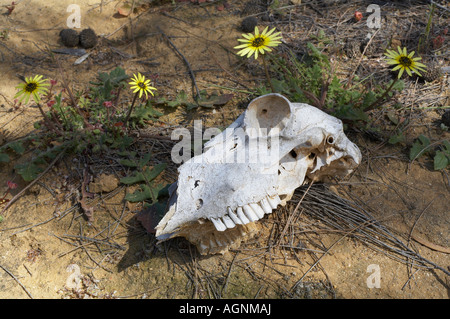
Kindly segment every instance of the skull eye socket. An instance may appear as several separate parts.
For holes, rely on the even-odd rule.
[[[334,145],[335,140],[333,136],[329,135],[331,136],[328,136],[326,140],[328,144],[332,145],[333,143]]]
[[[311,152],[308,157],[308,158],[312,160],[313,159],[317,156],[316,155],[314,152]]]

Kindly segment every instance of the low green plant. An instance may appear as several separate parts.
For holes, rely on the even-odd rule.
[[[360,80],[356,77],[352,79],[353,86],[347,88],[345,83],[338,78],[328,56],[311,43],[307,43],[307,55],[300,59],[291,50],[286,56],[276,55],[269,55],[272,62],[272,71],[276,73],[278,77],[272,81],[275,92],[283,94],[292,100],[313,105],[332,115],[347,121],[366,124],[369,122],[368,111],[383,104],[386,98],[391,97],[395,90],[400,91],[405,87],[403,81],[394,80],[389,83],[371,88],[364,85],[364,80]],[[259,88],[258,94],[264,94],[268,93],[266,88]]]
[[[158,199],[164,195],[167,191],[168,184],[162,183],[155,184],[155,180],[165,169],[167,165],[166,163],[161,163],[151,167],[148,164],[151,158],[151,153],[146,154],[138,160],[135,153],[129,153],[128,158],[120,160],[120,163],[125,166],[136,168],[136,170],[132,175],[121,178],[121,183],[128,185],[138,185],[140,188],[133,193],[126,195],[125,199],[131,202],[146,202],[150,201],[150,204],[154,204],[158,202]]]
[[[42,119],[37,120],[34,125],[38,132],[16,141],[10,142],[0,147],[0,163],[7,163],[15,159],[18,163],[14,165],[15,171],[26,181],[32,181],[43,171],[46,166],[62,152],[72,152],[79,155],[85,152],[99,153],[110,150],[125,151],[133,142],[133,138],[128,135],[130,129],[141,127],[149,121],[156,121],[162,114],[154,109],[150,100],[146,99],[144,103],[136,95],[142,92],[137,92],[131,106],[123,108],[119,107],[121,94],[127,86],[126,80],[130,77],[119,67],[108,73],[99,73],[96,80],[90,82],[90,87],[86,90],[72,91],[63,78],[61,89],[56,91],[57,81],[50,81],[50,89],[46,88],[49,84],[39,76],[27,79],[26,84],[21,84],[19,94],[28,101],[31,96],[41,111]],[[36,89],[34,83],[42,86]],[[136,107],[131,110],[136,101]],[[26,156],[26,160],[19,159]]]
[[[424,135],[420,135],[414,142],[410,150],[409,155],[410,161],[413,161],[425,154],[431,156],[433,159],[433,166],[434,170],[442,170],[450,165],[450,142],[447,140],[438,141],[433,143]]]
[[[432,25],[434,17],[433,18],[435,8],[435,4],[433,3],[429,6],[429,10],[427,22],[424,32],[420,35],[418,43],[417,51],[420,52],[424,52],[429,45],[430,41],[430,32],[432,28]]]

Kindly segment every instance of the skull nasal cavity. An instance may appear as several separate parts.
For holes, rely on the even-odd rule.
[[[195,204],[196,204],[196,208],[199,209],[203,206],[203,201],[202,199],[198,199]]]

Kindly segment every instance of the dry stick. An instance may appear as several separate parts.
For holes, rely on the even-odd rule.
[[[289,226],[293,217],[296,213],[298,210],[301,203],[313,184],[314,184],[314,181],[312,181],[297,204],[294,210],[289,216],[285,226],[280,236],[279,237],[280,239],[277,245],[278,246],[280,245],[285,233],[286,233],[287,229]]]
[[[112,273],[114,272],[110,270],[105,267],[104,267],[93,258],[85,247],[83,247],[85,246],[81,247],[86,253],[91,260],[100,268],[110,273]],[[79,242],[81,243],[81,239]]]
[[[41,103],[37,103],[37,105],[41,114],[43,117],[45,122],[53,131],[59,135],[62,135],[62,132],[58,129],[56,127],[48,118],[42,108],[40,104]]]
[[[382,96],[381,96],[374,102],[366,108],[365,107],[365,112],[373,109],[378,106],[380,105],[377,105],[383,101],[383,100],[391,90],[394,85],[399,79],[398,77],[393,80],[391,84],[385,91]]]
[[[43,176],[47,173],[62,156],[65,152],[66,149],[63,149],[47,167],[41,174],[31,182],[10,200],[0,213],[0,215],[3,215],[10,206],[27,190],[32,186]]]
[[[125,128],[131,115],[132,111],[133,108],[139,93],[139,91],[135,93],[132,103],[129,109],[126,117],[124,121],[124,126]]]
[[[223,297],[223,295],[226,291],[228,284],[228,282],[232,268],[234,264],[236,258],[239,253],[238,251],[233,257],[233,258],[229,267],[225,282],[221,291],[221,297]]]
[[[431,205],[437,197],[436,197],[432,199],[422,211],[416,219],[409,233],[407,242],[406,247],[409,247],[412,236],[412,234],[417,223],[420,218],[424,213]],[[409,275],[408,281],[406,282],[402,288],[402,289],[405,287],[412,277],[418,270],[418,268],[413,274]],[[409,273],[411,272],[413,267],[411,263],[411,265],[407,266],[406,265],[408,274]]]
[[[242,86],[248,90],[252,90],[249,87],[243,84],[229,71],[222,66],[219,62],[215,56],[214,52],[208,48],[208,53],[209,51],[210,55],[218,66],[232,78],[231,80],[236,83],[237,83]]]
[[[276,93],[272,84],[271,78],[270,78],[267,65],[265,55],[262,56],[263,62],[265,73],[267,80],[269,83],[272,93]]]
[[[63,74],[62,67],[58,58],[55,58],[56,61],[58,66],[58,70],[60,74],[62,82],[63,87],[67,92],[71,101],[72,105],[80,116],[81,116],[86,127],[90,127],[91,126],[84,115],[82,113],[76,102],[75,98],[73,95],[72,91],[67,83],[66,79]]]
[[[33,228],[47,223],[57,218],[57,216],[55,215],[48,219],[39,223],[35,224],[32,225],[26,228],[16,232],[10,235],[13,236],[20,233],[24,232]]]
[[[1,268],[16,281],[27,294],[31,299],[34,299],[30,292],[26,289],[24,285],[8,270],[1,265],[0,264],[0,268]]]
[[[188,69],[191,79],[196,90],[196,95],[194,96],[193,97],[196,102],[199,96],[200,96],[199,89],[198,89],[194,74],[189,63],[185,57],[181,53],[169,38],[161,29],[158,25],[157,27],[158,31],[160,32],[167,41],[177,53],[183,60],[185,63]]]
[[[415,221],[409,232],[408,236],[408,240],[407,247],[408,247],[411,240],[412,239],[417,242],[424,246],[436,251],[438,251],[444,253],[450,254],[450,250],[449,248],[434,244],[420,237],[416,236],[413,235],[414,230],[416,225],[418,221],[424,213],[434,201],[436,198],[441,196],[442,194],[436,197],[428,203],[428,204],[419,215]]]
[[[303,275],[293,286],[292,289],[295,289],[296,287],[303,279],[319,262],[322,258],[330,252],[333,247],[349,235],[360,228],[367,225],[373,224],[377,222],[376,220],[369,220],[365,222],[352,229],[347,232],[340,238],[331,245],[316,261]]]
[[[432,199],[422,211],[419,215],[414,222],[413,226],[412,226],[408,236],[408,240],[407,247],[409,246],[412,236],[412,234],[418,221],[427,209],[429,208],[436,198],[440,196],[438,194],[438,196],[434,198]]]
[[[368,47],[371,43],[376,34],[381,30],[379,29],[377,29],[377,30],[371,37],[365,47],[358,61],[358,62],[354,68],[352,72],[346,85],[347,88],[351,83],[354,75],[357,69],[361,63],[361,62]]]
[[[380,229],[376,229],[376,237],[380,237],[395,245],[393,246],[388,244],[378,239],[377,239],[372,235],[362,231],[360,235],[366,236],[368,240],[366,244],[373,249],[385,254],[393,259],[400,260],[400,258],[398,256],[386,253],[383,249],[376,248],[381,246],[385,249],[389,250],[400,256],[409,257],[405,259],[411,259],[415,262],[417,262],[416,267],[423,267],[428,269],[432,269],[431,267],[427,267],[426,263],[444,272],[445,274],[450,275],[450,272],[436,264],[426,259],[414,252],[403,244],[403,243],[394,236],[384,227],[375,223],[375,226]],[[357,215],[352,218],[355,222],[367,222],[366,218],[374,219],[367,211],[355,202],[352,202],[356,205],[363,211],[359,211],[351,208],[352,215]],[[330,223],[329,220],[322,219],[322,215],[313,215],[325,222]],[[336,200],[334,193],[331,198],[327,196],[327,202],[334,199]],[[340,198],[339,198],[337,199],[346,203],[348,201]],[[399,245],[404,251],[394,247]],[[319,200],[322,208],[324,204]],[[332,225],[339,229],[339,226]],[[312,190],[308,193],[311,195]],[[347,195],[351,196],[347,191]],[[334,213],[332,209],[330,213]],[[347,211],[343,212],[347,214]],[[368,229],[369,233],[370,229]]]

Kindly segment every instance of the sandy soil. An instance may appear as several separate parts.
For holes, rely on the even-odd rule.
[[[440,299],[449,297],[449,276],[439,269],[410,268],[402,261],[398,261],[352,237],[330,232],[320,234],[319,239],[323,249],[314,254],[307,250],[291,251],[279,248],[269,252],[264,250],[275,216],[261,222],[260,236],[243,243],[241,248],[223,255],[199,256],[191,245],[182,238],[157,246],[153,235],[147,233],[136,218],[143,204],[130,204],[123,199],[130,190],[122,185],[97,195],[91,204],[96,212],[91,224],[85,220],[77,202],[83,163],[74,156],[59,162],[8,209],[0,226],[0,298],[323,298],[414,298]],[[265,75],[250,63],[242,65],[231,49],[241,34],[239,30],[244,4],[239,1],[218,1],[201,3],[183,2],[143,5],[127,18],[116,13],[121,1],[80,1],[19,1],[10,16],[5,7],[11,2],[1,0],[0,32],[7,30],[7,36],[0,41],[0,144],[19,138],[34,130],[33,123],[39,112],[34,108],[14,108],[13,98],[21,75],[43,74],[47,78],[61,80],[57,67],[48,56],[48,49],[63,49],[58,35],[71,13],[65,9],[75,2],[81,9],[81,29],[90,27],[99,35],[100,41],[86,61],[75,66],[76,56],[56,54],[63,65],[66,77],[75,89],[86,88],[99,72],[108,72],[120,65],[129,74],[140,72],[153,79],[161,97],[173,98],[182,90],[192,93],[192,82],[184,62],[161,36],[161,30],[168,35],[194,71],[198,88],[222,94],[231,92],[218,86],[246,90],[243,86],[254,87]],[[448,200],[450,191],[448,170],[434,172],[428,158],[421,158],[410,164],[406,147],[421,133],[429,134],[435,140],[449,139],[449,134],[437,126],[443,111],[438,108],[428,108],[405,114],[412,119],[404,144],[391,145],[379,140],[371,140],[366,134],[351,132],[350,137],[361,149],[365,159],[356,172],[333,189],[340,194],[348,194],[364,203],[376,219],[391,229],[422,257],[449,271],[450,256],[407,238],[413,224],[416,237],[448,250],[450,225]],[[235,90],[233,99],[224,106],[215,109],[175,110],[160,109],[166,114],[155,125],[159,130],[191,125],[191,119],[203,119],[205,126],[226,127],[241,113],[248,100],[246,94]],[[285,17],[293,10],[302,10],[322,25],[332,10],[339,13],[334,21],[340,21],[357,9],[365,10],[367,3],[360,1],[332,8],[302,5],[284,8]],[[434,106],[448,105],[448,78],[444,77],[431,85],[411,83],[397,100],[413,99],[414,94],[433,92],[432,101],[438,101]],[[14,163],[1,164],[0,192],[6,189],[6,180],[13,180],[20,185],[8,198],[27,186],[13,170]],[[309,32],[286,24],[286,41]],[[370,265],[379,265],[380,287],[371,288],[369,282],[374,268]],[[391,15],[408,15],[408,8],[387,6],[383,9]],[[164,178],[170,183],[176,179],[175,164]],[[100,165],[91,168],[95,176],[108,171],[107,167]],[[418,4],[415,13],[426,18],[427,6]],[[299,223],[314,223],[313,219],[305,215]],[[153,144],[141,138],[142,148]],[[441,15],[437,23],[445,25],[446,18]],[[414,107],[428,106],[426,99]],[[440,56],[441,62],[448,64],[448,57]],[[375,64],[379,56],[369,61]],[[261,19],[262,26],[270,23]]]

